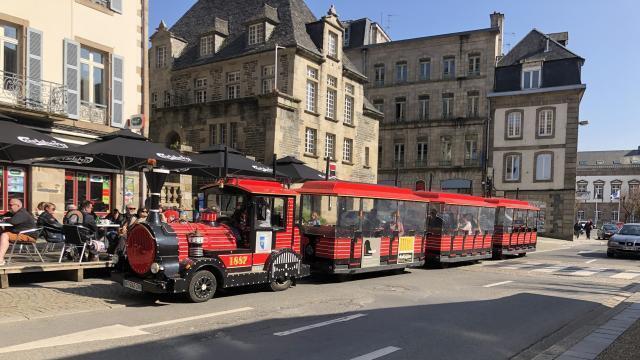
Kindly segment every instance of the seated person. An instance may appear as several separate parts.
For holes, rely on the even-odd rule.
[[[107,219],[110,223],[115,224],[119,223],[121,220],[121,215],[120,211],[116,208],[115,208],[111,210],[111,211],[105,218],[106,221]]]
[[[438,217],[438,212],[437,210],[432,208],[430,211],[428,218],[428,231],[433,234],[436,235],[440,236],[442,233],[444,223],[443,219],[439,216]]]
[[[81,203],[81,210],[83,217],[83,221],[81,225],[86,228],[88,232],[81,232],[81,236],[84,240],[89,241],[89,261],[98,259],[98,253],[105,251],[105,246],[103,242],[91,238],[98,234],[98,228],[96,220],[96,216],[93,212],[93,205],[90,201],[86,200]]]
[[[12,224],[13,226],[5,231],[0,235],[0,266],[4,266],[6,264],[4,257],[9,247],[10,242],[14,242],[18,241],[25,242],[31,242],[35,243],[36,239],[30,236],[30,234],[20,234],[20,232],[36,228],[36,224],[33,217],[23,206],[21,200],[17,199],[10,199],[9,203],[10,211],[3,215],[6,216],[10,216],[8,223]]]
[[[44,228],[44,231],[47,241],[52,242],[62,242],[64,239],[62,233],[63,226],[54,216],[56,208],[55,204],[51,203],[45,203],[44,208],[43,206],[44,211],[39,216],[37,220],[37,226]]]
[[[271,221],[271,211],[269,203],[263,198],[261,197],[257,199],[257,227],[264,228],[269,228],[272,226]]]
[[[470,216],[467,214],[465,214],[460,217],[460,221],[458,226],[458,230],[462,232],[462,234],[467,235],[471,235],[473,229],[472,224],[470,220]]]
[[[77,210],[76,206],[72,204],[71,204],[67,206],[67,212],[64,217],[63,222],[64,224],[77,225],[82,224],[83,220],[83,217],[81,212]]]
[[[378,209],[374,208],[365,215],[363,225],[363,230],[368,231],[374,231],[378,230],[381,226],[381,222],[378,217],[377,214],[377,210]]]
[[[392,222],[390,224],[390,230],[394,232],[398,232],[398,236],[403,236],[404,234],[404,228],[403,224],[401,220],[399,211],[395,211],[394,214]]]
[[[312,211],[311,218],[307,223],[307,225],[312,226],[319,226],[321,225],[321,221],[317,212],[313,212]]]

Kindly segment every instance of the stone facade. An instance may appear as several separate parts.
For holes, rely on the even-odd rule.
[[[329,53],[329,38],[334,35],[338,45],[342,44],[342,27],[335,13],[331,12],[322,19],[300,24],[307,26],[308,32],[302,35],[311,38],[318,47],[319,54],[313,54],[297,46],[285,46],[277,51],[277,74],[275,74],[276,46],[255,52],[241,46],[228,57],[218,60],[214,56],[210,60],[183,65],[189,46],[188,41],[162,25],[152,37],[151,57],[152,61],[151,90],[153,101],[151,136],[154,140],[171,145],[186,145],[197,151],[218,144],[226,144],[264,163],[271,164],[275,153],[276,157],[294,156],[310,166],[324,172],[326,155],[330,155],[337,167],[337,175],[340,179],[372,183],[376,183],[377,165],[378,121],[382,116],[366,104],[363,87],[367,79],[352,68],[341,47],[337,46],[335,55]],[[294,3],[305,6],[303,2],[278,1],[265,5],[274,8],[280,15],[273,34],[278,34],[278,27],[288,26],[282,13],[284,8]],[[247,36],[246,27],[230,22],[228,38],[241,38]],[[226,17],[228,4],[220,2],[220,13],[209,14],[217,18]],[[166,63],[158,59],[157,53],[160,48],[166,49]],[[233,41],[221,43],[220,54],[230,45]],[[178,23],[183,22],[195,14],[187,13]],[[313,86],[313,94],[309,96],[309,86]],[[294,22],[305,19],[288,19]],[[258,11],[247,9],[248,13]]]
[[[495,61],[501,50],[501,35],[503,20],[502,14],[492,14],[490,28],[457,33],[377,43],[371,43],[354,38],[355,34],[367,34],[355,30],[351,32],[351,42],[363,46],[350,46],[346,50],[351,59],[370,80],[366,88],[366,96],[386,116],[380,125],[379,158],[379,182],[393,184],[397,176],[400,186],[414,188],[418,182],[430,183],[433,191],[453,191],[482,195],[482,174],[484,154],[486,149],[485,134],[488,104],[486,96],[493,88]],[[363,22],[359,20],[348,23],[354,26]]]

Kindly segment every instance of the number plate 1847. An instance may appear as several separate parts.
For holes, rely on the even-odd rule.
[[[123,285],[126,289],[127,288],[137,291],[142,292],[142,284],[137,283],[132,281],[126,280],[123,281]]]

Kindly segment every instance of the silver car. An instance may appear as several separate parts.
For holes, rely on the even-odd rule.
[[[622,228],[614,235],[608,240],[607,257],[613,257],[617,255],[630,254],[636,255],[640,253],[640,223],[633,223],[629,224],[624,224]]]

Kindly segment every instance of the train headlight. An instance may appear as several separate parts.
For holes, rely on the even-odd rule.
[[[155,262],[151,264],[150,269],[151,273],[156,274],[160,271],[163,270],[162,266],[159,266],[161,265]]]

